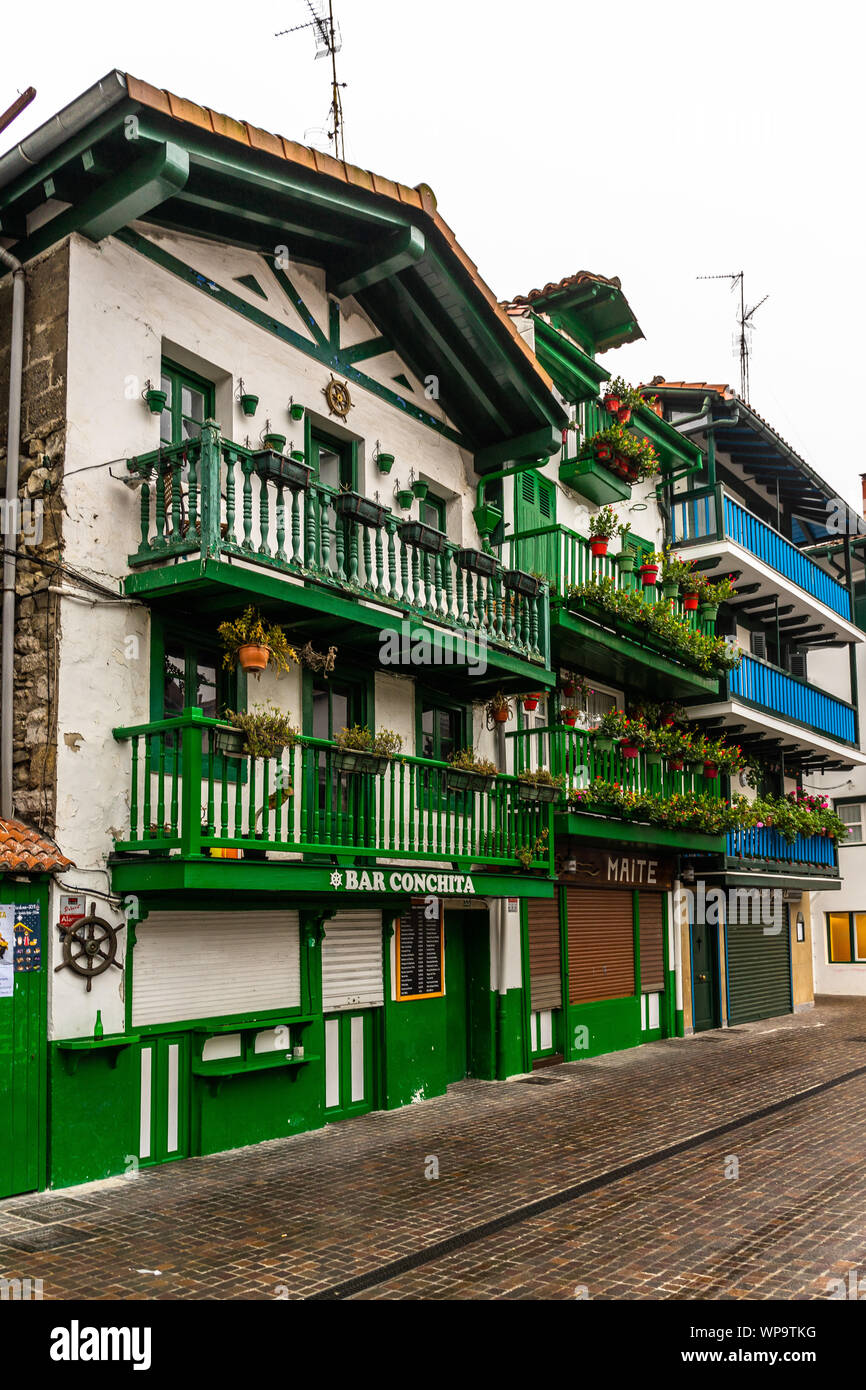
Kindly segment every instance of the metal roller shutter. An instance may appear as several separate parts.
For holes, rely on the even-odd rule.
[[[136,928],[136,943],[133,953],[133,1026],[139,1026],[300,1006],[299,922],[297,912],[151,912]]]
[[[571,1003],[590,1002],[635,995],[634,953],[633,897],[631,891],[607,890],[588,888],[568,888],[567,893],[567,922],[569,977],[569,999]]]
[[[641,989],[643,993],[664,992],[666,986],[664,967],[664,935],[663,896],[657,893],[640,892],[639,897],[640,965]]]
[[[727,981],[729,1024],[734,1025],[792,1012],[789,916],[787,904],[782,904],[782,930],[774,934],[766,934],[762,923],[727,923],[726,930]]]
[[[340,913],[325,924],[325,934],[322,946],[322,971],[323,1009],[325,1013],[354,1008],[382,1006],[384,1002],[382,952],[382,915],[380,911]]]
[[[562,1007],[561,954],[558,894],[555,890],[554,898],[550,900],[530,900],[528,908],[528,923],[531,1007],[533,1011]]]

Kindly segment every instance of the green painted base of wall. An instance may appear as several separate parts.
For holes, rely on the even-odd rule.
[[[137,1106],[140,1062],[138,1047],[130,1047],[114,1054],[102,1050],[69,1054],[51,1044],[49,1063],[49,1144],[48,1187],[70,1186],[127,1172],[134,1168],[139,1143]],[[77,1068],[72,1075],[68,1069],[70,1056],[77,1060]]]
[[[568,1006],[566,1010],[565,1056],[567,1061],[579,1060],[637,1046],[647,1038],[641,1031],[640,1002],[636,996],[613,1000]],[[586,1033],[577,1031],[584,1029]]]
[[[399,1003],[389,1000],[386,1006],[384,1056],[384,1109],[395,1109],[407,1104],[444,1094],[448,1085],[447,1042],[447,1006],[445,997]]]
[[[524,994],[522,989],[512,989],[503,994],[496,994],[497,1032],[499,1040],[496,1070],[496,1079],[503,1080],[510,1076],[517,1075],[526,1070],[525,1058],[528,1045],[525,1034],[525,1013]]]

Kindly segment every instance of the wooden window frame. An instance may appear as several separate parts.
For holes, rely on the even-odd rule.
[[[160,379],[167,378],[171,381],[171,405],[168,409],[172,419],[172,439],[168,441],[161,441],[165,447],[184,442],[182,427],[184,417],[182,410],[182,387],[186,386],[201,393],[204,397],[204,420],[212,418],[215,411],[215,384],[191,370],[183,367],[168,358],[162,358],[160,370]]]

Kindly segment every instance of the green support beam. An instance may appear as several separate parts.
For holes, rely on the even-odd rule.
[[[359,292],[385,279],[389,279],[421,261],[426,254],[427,244],[423,232],[415,226],[408,226],[365,254],[355,257],[349,267],[333,285],[333,292],[341,299]]]
[[[543,462],[549,457],[559,452],[562,446],[561,432],[553,425],[549,425],[524,435],[475,451],[475,468],[477,473],[486,473],[509,464],[534,461]]]

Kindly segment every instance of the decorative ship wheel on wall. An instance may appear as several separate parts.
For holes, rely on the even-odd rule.
[[[93,978],[101,974],[111,966],[123,971],[123,965],[116,959],[119,947],[118,933],[126,923],[116,926],[95,915],[95,904],[91,904],[90,913],[68,929],[63,940],[63,960],[55,969],[55,973],[68,967],[75,974],[86,979],[86,991],[90,992]]]
[[[332,373],[331,379],[323,389],[330,413],[342,419],[346,418],[353,404],[347,382],[339,381]]]

